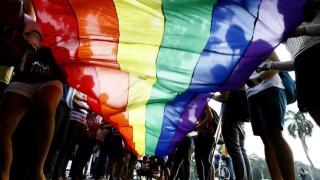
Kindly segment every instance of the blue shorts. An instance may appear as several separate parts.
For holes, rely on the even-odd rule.
[[[278,128],[283,130],[284,118],[285,113],[286,109],[286,104],[287,104],[284,90],[277,87],[270,87],[248,98],[249,110],[250,117],[253,131],[253,134],[259,136],[266,132],[269,128]]]

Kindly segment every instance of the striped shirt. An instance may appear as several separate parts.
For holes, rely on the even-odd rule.
[[[61,99],[62,102],[65,103],[71,110],[73,107],[73,100],[76,90],[74,88],[70,87],[69,86],[64,84],[63,89],[63,95]]]
[[[74,108],[70,111],[69,118],[71,121],[76,121],[84,125],[86,125],[86,120],[88,113],[86,110],[81,109],[77,108]]]

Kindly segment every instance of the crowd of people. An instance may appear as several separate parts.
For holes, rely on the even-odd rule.
[[[317,68],[320,63],[320,0],[309,0],[305,8],[305,15],[304,22],[284,41],[294,60],[282,63],[274,52],[270,55],[249,78],[244,86],[236,90],[219,92],[214,95],[213,99],[222,103],[220,116],[207,105],[192,133],[188,135],[178,144],[175,153],[164,158],[154,157],[138,157],[129,151],[121,135],[108,121],[93,111],[87,103],[87,95],[80,92],[67,85],[65,73],[56,62],[50,48],[41,46],[42,37],[41,32],[36,22],[31,2],[27,0],[23,1],[3,0],[0,15],[0,83],[0,180],[45,180],[55,180],[66,179],[68,174],[73,180],[85,179],[88,171],[92,179],[100,179],[106,177],[115,180],[121,179],[126,180],[132,179],[135,175],[141,175],[152,178],[173,180],[178,179],[186,180],[190,179],[190,172],[191,154],[195,153],[196,168],[199,180],[205,180],[214,178],[214,167],[212,152],[218,142],[214,136],[220,127],[218,121],[222,121],[222,139],[231,158],[230,166],[232,166],[230,179],[245,180],[253,180],[249,159],[244,146],[245,134],[243,126],[244,122],[250,122],[254,135],[259,136],[264,144],[265,157],[271,177],[276,180],[295,180],[294,158],[291,149],[282,134],[284,123],[284,117],[288,101],[283,80],[278,72],[294,70],[296,85],[298,106],[301,112],[308,112],[320,127],[320,103],[319,86],[314,85],[317,81]],[[136,170],[137,162],[141,164],[140,169]]]

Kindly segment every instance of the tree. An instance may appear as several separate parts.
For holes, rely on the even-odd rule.
[[[309,156],[308,149],[308,147],[306,143],[306,139],[307,137],[311,137],[313,128],[314,126],[311,122],[310,120],[306,119],[305,114],[304,114],[300,112],[295,112],[290,110],[286,112],[286,116],[285,120],[290,122],[290,124],[288,126],[288,131],[290,135],[294,138],[299,138],[306,156],[311,166],[314,168],[314,166]]]
[[[255,154],[251,154],[249,157],[252,171],[253,179],[256,180],[267,179],[271,179],[267,166],[267,165],[264,159],[260,157]]]

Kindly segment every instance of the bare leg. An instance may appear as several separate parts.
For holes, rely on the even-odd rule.
[[[272,145],[270,141],[267,137],[268,136],[261,136],[261,138],[264,144],[265,148],[265,155],[266,161],[268,168],[270,174],[272,179],[275,180],[282,180],[281,172],[278,164],[277,161],[274,150],[273,151]]]
[[[33,130],[33,135],[32,139],[34,144],[31,158],[32,157],[36,158],[31,162],[31,168],[32,172],[31,173],[32,179],[37,180],[46,180],[43,172],[45,160],[48,153],[49,149],[53,136],[55,124],[55,113],[60,100],[62,94],[59,88],[55,86],[52,85],[41,88],[34,100],[34,105],[35,103],[34,110],[34,118],[35,127]]]
[[[295,176],[294,163],[293,155],[290,147],[286,141],[284,140],[282,136],[281,136],[274,145],[275,151],[276,152],[282,152],[280,153],[276,153],[277,158],[279,166],[280,166],[281,174],[283,175],[283,179],[286,180],[295,180]]]
[[[290,147],[284,138],[283,138],[281,130],[277,128],[273,128],[273,129],[269,131],[268,136],[272,145],[273,150],[275,154],[279,168],[280,168],[281,174],[284,180],[295,180],[294,161],[292,152]]]
[[[8,180],[9,178],[10,167],[12,162],[12,142],[11,138],[17,126],[24,115],[27,111],[29,104],[29,100],[23,96],[18,94],[9,92],[10,93],[6,93],[3,102],[0,106],[0,114],[2,117],[0,120],[0,180]]]

